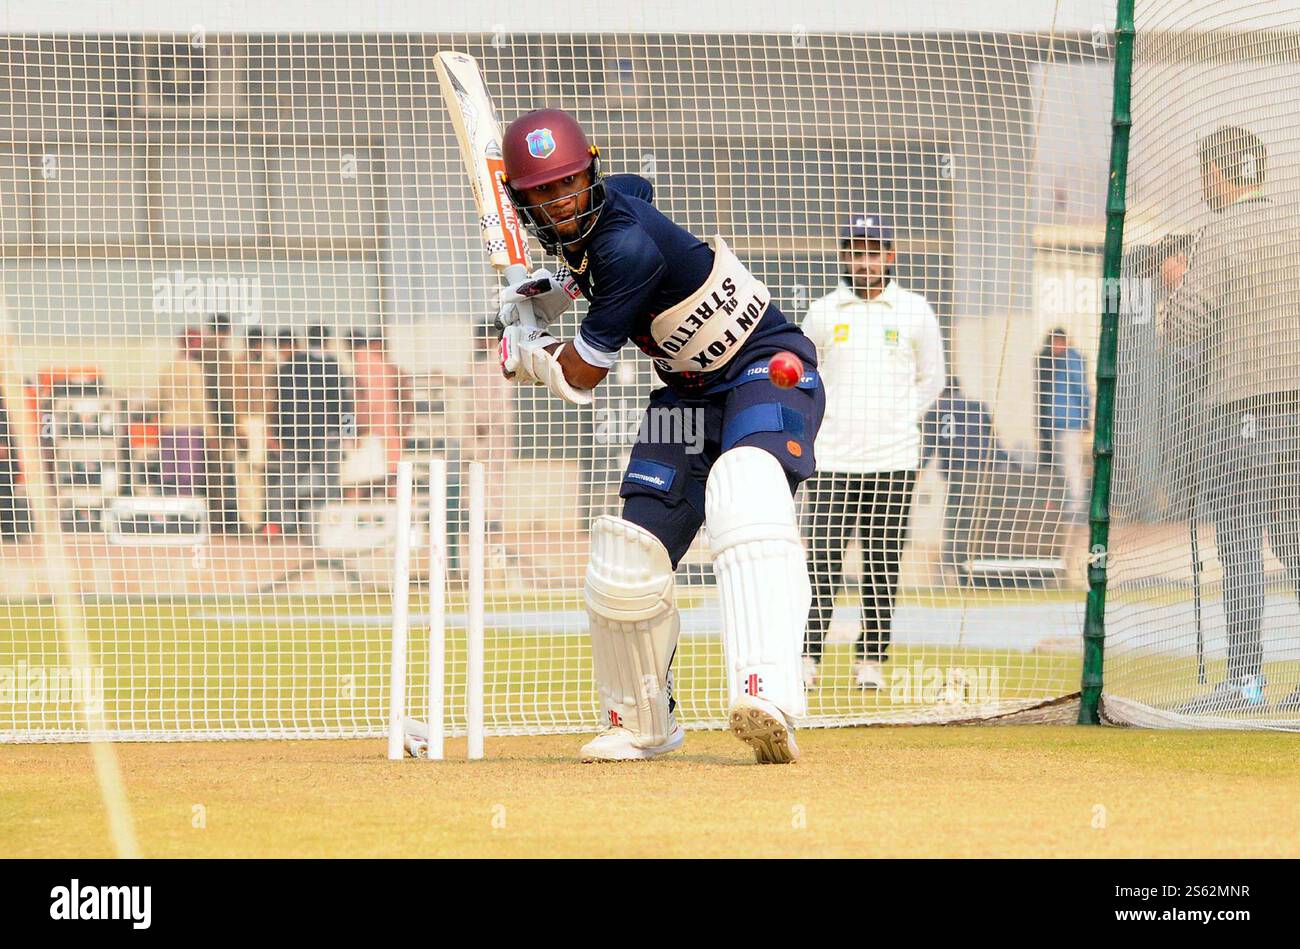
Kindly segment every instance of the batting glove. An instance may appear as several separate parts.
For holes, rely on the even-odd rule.
[[[558,357],[560,350],[548,351],[547,347],[559,341],[544,330],[515,325],[505,327],[499,346],[500,365],[504,374],[518,382],[530,382],[545,386],[555,395],[574,405],[591,405],[593,398],[592,389],[576,389],[566,379]]]
[[[544,268],[536,269],[527,280],[505,287],[500,291],[498,320],[504,326],[520,325],[521,317],[518,304],[525,302],[531,303],[537,326],[544,328],[555,322],[569,308],[580,293],[578,285],[567,268],[562,267],[554,274]]]

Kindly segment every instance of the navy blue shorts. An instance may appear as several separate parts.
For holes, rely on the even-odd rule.
[[[766,358],[749,366],[735,378],[698,398],[685,399],[664,388],[653,392],[619,492],[624,501],[623,518],[651,532],[666,546],[675,567],[687,550],[704,520],[706,480],[713,464],[723,452],[739,446],[759,447],[774,456],[784,469],[792,494],[815,470],[814,443],[825,410],[825,393],[817,370],[806,370],[798,386],[784,390],[769,383]]]

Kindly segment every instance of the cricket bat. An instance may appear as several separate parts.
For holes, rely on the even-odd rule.
[[[442,51],[436,55],[435,66],[468,175],[475,200],[481,237],[491,265],[512,285],[526,280],[531,270],[525,233],[505,188],[500,129],[493,104],[474,58],[462,52]],[[535,328],[536,322],[530,303],[517,303],[523,325]]]

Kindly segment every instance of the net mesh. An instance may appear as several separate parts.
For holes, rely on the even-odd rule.
[[[1113,7],[1101,3],[1085,28],[1057,26],[1057,7],[1039,3],[1034,29],[948,29],[946,4],[926,5],[906,32],[864,22],[860,32],[634,33],[11,35],[0,41],[0,223],[9,375],[19,382],[39,445],[25,470],[15,433],[0,461],[0,675],[0,740],[84,739],[78,702],[100,703],[110,732],[119,739],[381,736],[386,723],[394,466],[415,462],[417,519],[427,519],[428,461],[449,462],[448,728],[463,730],[466,674],[465,465],[487,465],[486,720],[490,735],[592,729],[599,718],[581,590],[591,518],[620,511],[619,484],[653,379],[648,361],[628,348],[587,410],[500,378],[490,326],[498,282],[483,257],[469,185],[433,68],[436,51],[459,48],[477,58],[503,121],[542,105],[570,109],[600,146],[607,171],[647,177],[662,211],[698,236],[722,235],[796,323],[842,282],[839,232],[853,212],[887,216],[897,235],[896,284],[926,299],[938,319],[951,386],[933,406],[892,403],[866,359],[914,360],[913,338],[868,309],[829,321],[823,348],[860,343],[864,359],[841,358],[826,380],[867,394],[834,410],[867,448],[880,413],[924,436],[923,459],[890,463],[919,471],[913,498],[892,508],[859,495],[854,515],[828,526],[801,491],[804,530],[822,529],[823,573],[837,582],[819,684],[809,694],[809,723],[964,721],[1007,714],[1075,693],[1079,681],[1088,450],[1109,133]],[[688,727],[721,726],[726,713],[717,599],[706,548],[698,539],[678,569],[684,635],[675,666],[680,713]],[[64,548],[95,662],[69,667],[59,642],[57,596],[41,539]],[[866,596],[893,625],[880,689],[857,687]],[[425,707],[427,591],[413,592],[409,705]],[[40,537],[24,485],[45,478],[58,509],[54,536]],[[887,535],[903,538],[896,603],[889,609]],[[417,583],[428,575],[428,546],[417,542],[411,564]],[[586,309],[580,300],[556,334],[571,338]],[[1134,528],[1177,535],[1177,523]]]
[[[1185,5],[1175,9],[1158,3],[1139,8],[1133,74],[1133,125],[1122,281],[1130,300],[1120,317],[1115,476],[1103,711],[1111,721],[1183,727],[1300,728],[1300,643],[1296,622],[1298,508],[1297,378],[1298,222],[1293,211],[1300,142],[1291,119],[1297,45],[1296,13],[1271,4]]]

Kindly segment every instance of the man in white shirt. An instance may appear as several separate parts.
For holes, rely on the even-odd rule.
[[[859,688],[878,689],[884,685],[883,663],[887,661],[899,567],[921,455],[921,421],[943,389],[946,371],[942,335],[935,313],[923,297],[903,289],[891,277],[896,257],[893,230],[879,215],[854,215],[840,236],[844,281],[837,289],[812,304],[801,328],[817,347],[827,398],[825,417],[814,447],[819,469],[804,489],[810,534],[809,569],[813,595],[809,617],[803,673],[806,686],[816,686],[823,641],[830,622],[846,546],[857,533],[863,548],[861,599],[862,638],[858,644],[854,679]]]

